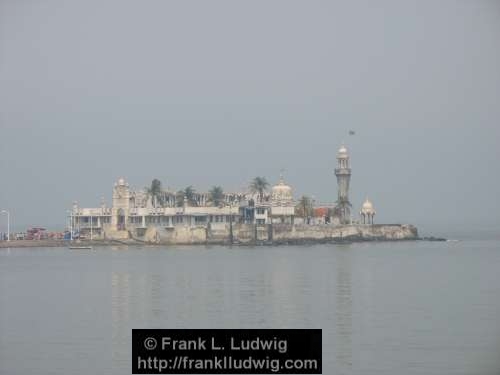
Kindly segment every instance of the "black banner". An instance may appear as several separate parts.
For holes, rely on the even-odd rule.
[[[239,329],[235,330],[227,329],[212,330],[208,329],[162,329],[158,330],[144,329],[132,329],[132,374],[322,374],[322,329]]]

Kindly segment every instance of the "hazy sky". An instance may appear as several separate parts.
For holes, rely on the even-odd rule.
[[[0,208],[10,209],[13,223],[20,229],[28,225],[63,226],[65,213],[75,199],[83,206],[97,206],[102,195],[110,202],[113,183],[122,175],[135,187],[147,186],[154,177],[176,190],[191,184],[199,191],[218,183],[228,190],[242,190],[254,176],[261,175],[276,183],[282,167],[295,195],[314,195],[317,200],[330,202],[336,200],[335,154],[344,139],[352,156],[351,200],[356,214],[366,195],[375,203],[378,222],[410,222],[427,228],[433,225],[500,225],[500,149],[500,3],[496,1],[398,1],[378,2],[290,1],[0,1]],[[1,216],[0,231],[5,229],[5,216]],[[348,136],[348,129],[356,130],[356,136]]]

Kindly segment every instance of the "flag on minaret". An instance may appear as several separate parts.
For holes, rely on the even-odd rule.
[[[355,135],[355,131],[351,130],[349,130],[349,135]]]

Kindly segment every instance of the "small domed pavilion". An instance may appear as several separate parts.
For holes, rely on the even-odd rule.
[[[374,224],[374,217],[376,213],[376,212],[371,201],[367,198],[363,204],[360,212],[362,223],[363,224]]]

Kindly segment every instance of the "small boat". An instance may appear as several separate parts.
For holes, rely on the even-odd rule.
[[[72,250],[92,250],[92,246],[69,246],[69,249]]]

